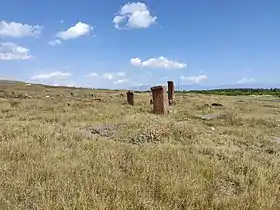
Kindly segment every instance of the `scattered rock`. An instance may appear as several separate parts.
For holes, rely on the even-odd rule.
[[[223,105],[219,103],[213,103],[210,105],[218,107],[219,105],[219,107],[223,107]]]
[[[280,143],[280,137],[273,137],[269,140],[276,143]]]
[[[151,98],[150,100],[150,104],[152,105],[153,104],[153,100]]]
[[[47,98],[51,97],[47,95],[46,98]]]
[[[120,97],[124,97],[124,94],[122,93],[121,92]]]
[[[70,107],[72,105],[69,103],[67,103],[67,106]]]
[[[224,113],[214,113],[210,114],[202,115],[197,115],[195,116],[201,119],[206,120],[217,119],[218,118],[227,115]]]
[[[71,92],[71,96],[74,96],[74,93]]]
[[[50,90],[49,89],[45,89],[46,92],[50,92]]]

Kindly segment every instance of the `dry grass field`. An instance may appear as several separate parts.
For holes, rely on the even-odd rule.
[[[135,96],[136,103],[133,107],[126,104],[126,98],[119,95],[126,92],[108,91],[98,91],[79,89],[46,87],[38,85],[10,84],[12,85],[0,85],[0,209],[135,209],[280,209],[280,141],[272,137],[280,137],[280,102],[272,102],[270,97],[232,97],[188,94],[176,95],[176,105],[170,108],[170,113],[164,116],[154,115],[149,101],[150,97],[148,93],[140,93]],[[195,116],[209,113],[224,113],[221,117],[211,120],[204,120]],[[204,106],[215,102],[222,103],[223,107]]]

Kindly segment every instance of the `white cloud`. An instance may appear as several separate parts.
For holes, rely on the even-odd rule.
[[[38,74],[31,77],[32,80],[62,80],[67,78],[71,76],[72,74],[70,72],[66,72],[56,71],[54,72],[42,74]]]
[[[155,58],[151,58],[145,61],[141,61],[141,59],[137,58],[132,58],[130,61],[131,64],[138,67],[155,68],[173,69],[177,69],[186,68],[187,66],[188,65],[184,63],[180,63],[176,61],[170,60],[162,56],[161,57]]]
[[[32,57],[29,52],[30,50],[21,46],[18,45],[14,43],[9,42],[5,42],[0,44],[0,60],[26,60],[32,58]]]
[[[183,80],[189,81],[196,84],[200,83],[204,81],[208,80],[208,76],[206,75],[200,75],[198,76],[193,76],[189,77],[181,76],[180,79]]]
[[[236,82],[239,84],[242,84],[251,83],[256,81],[256,79],[252,78],[247,78],[245,77],[240,80]]]
[[[98,77],[99,75],[95,72],[93,72],[89,74],[86,76],[93,77]]]
[[[114,79],[118,77],[122,77],[126,76],[126,73],[124,72],[108,73],[104,73],[100,75],[98,73],[94,72],[90,73],[86,76],[91,77],[99,77],[105,79],[110,80]]]
[[[131,60],[130,58],[130,63],[134,66],[140,67],[141,65],[142,67],[142,63],[141,59],[137,58],[132,58]]]
[[[61,31],[57,33],[56,37],[57,37],[63,40],[75,39],[80,37],[83,36],[87,35],[91,33],[92,30],[93,32],[93,27],[90,25],[82,22],[78,22],[76,25],[71,27],[65,31]]]
[[[120,25],[123,25],[128,28],[147,28],[153,24],[156,23],[157,17],[150,14],[150,12],[145,4],[140,2],[134,2],[132,3],[128,3],[123,6],[119,11],[117,15],[114,17],[113,22],[115,26],[115,28],[119,29],[123,27]]]
[[[48,83],[49,85],[58,86],[73,87],[83,87],[81,85],[74,82],[64,81],[54,81],[56,82]]]
[[[114,83],[115,85],[120,84],[121,84],[125,83],[129,81],[128,79],[121,79],[114,81]]]
[[[58,39],[54,39],[56,40],[49,41],[48,44],[54,46],[56,45],[60,45],[61,43],[62,42]]]
[[[0,37],[11,37],[15,38],[26,37],[35,37],[41,34],[43,26],[35,25],[34,26],[26,24],[19,23],[13,22],[0,21]]]

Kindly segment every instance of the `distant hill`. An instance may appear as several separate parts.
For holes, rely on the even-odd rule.
[[[25,82],[13,80],[8,80],[0,79],[0,83],[3,84],[12,84],[23,83]]]
[[[280,88],[280,84],[272,84],[268,85],[268,84],[253,83],[251,84],[232,84],[228,85],[212,86],[194,85],[181,85],[180,84],[179,89],[177,88],[175,83],[175,88],[176,90],[205,90],[222,89],[237,89],[250,88],[254,89],[263,88],[265,89],[270,88]],[[150,90],[150,88],[154,85],[148,86],[150,85],[144,85],[140,86],[136,86],[126,88],[129,89],[137,91],[145,91]]]
[[[256,83],[253,83],[249,84],[231,84],[227,85],[211,86],[206,86],[197,84],[191,85],[180,85],[178,89],[175,83],[175,90],[184,90],[188,91],[193,90],[205,90],[224,89],[245,89],[243,88],[250,89],[257,89],[280,88],[280,84],[266,84]],[[140,86],[132,86],[124,88],[122,89],[125,90],[144,91],[150,91],[150,88],[155,85],[142,85]],[[1,85],[6,84],[24,84],[27,83],[22,81],[16,80],[10,80],[0,79],[0,83]],[[34,85],[42,85],[46,87],[55,87],[50,85],[42,84],[37,84],[31,83]],[[107,89],[103,89],[106,90],[114,90],[109,88]],[[166,84],[161,84],[166,86],[168,85]],[[86,89],[92,87],[85,87]],[[61,85],[60,88],[64,88]],[[59,87],[60,86],[56,86],[58,89]],[[69,88],[67,87],[65,86],[65,88]],[[95,88],[93,89],[97,89],[99,88]]]

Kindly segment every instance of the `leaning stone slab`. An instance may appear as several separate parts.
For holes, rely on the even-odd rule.
[[[227,115],[224,113],[214,113],[210,114],[202,115],[197,115],[195,116],[201,119],[206,120],[217,119],[218,118]]]

